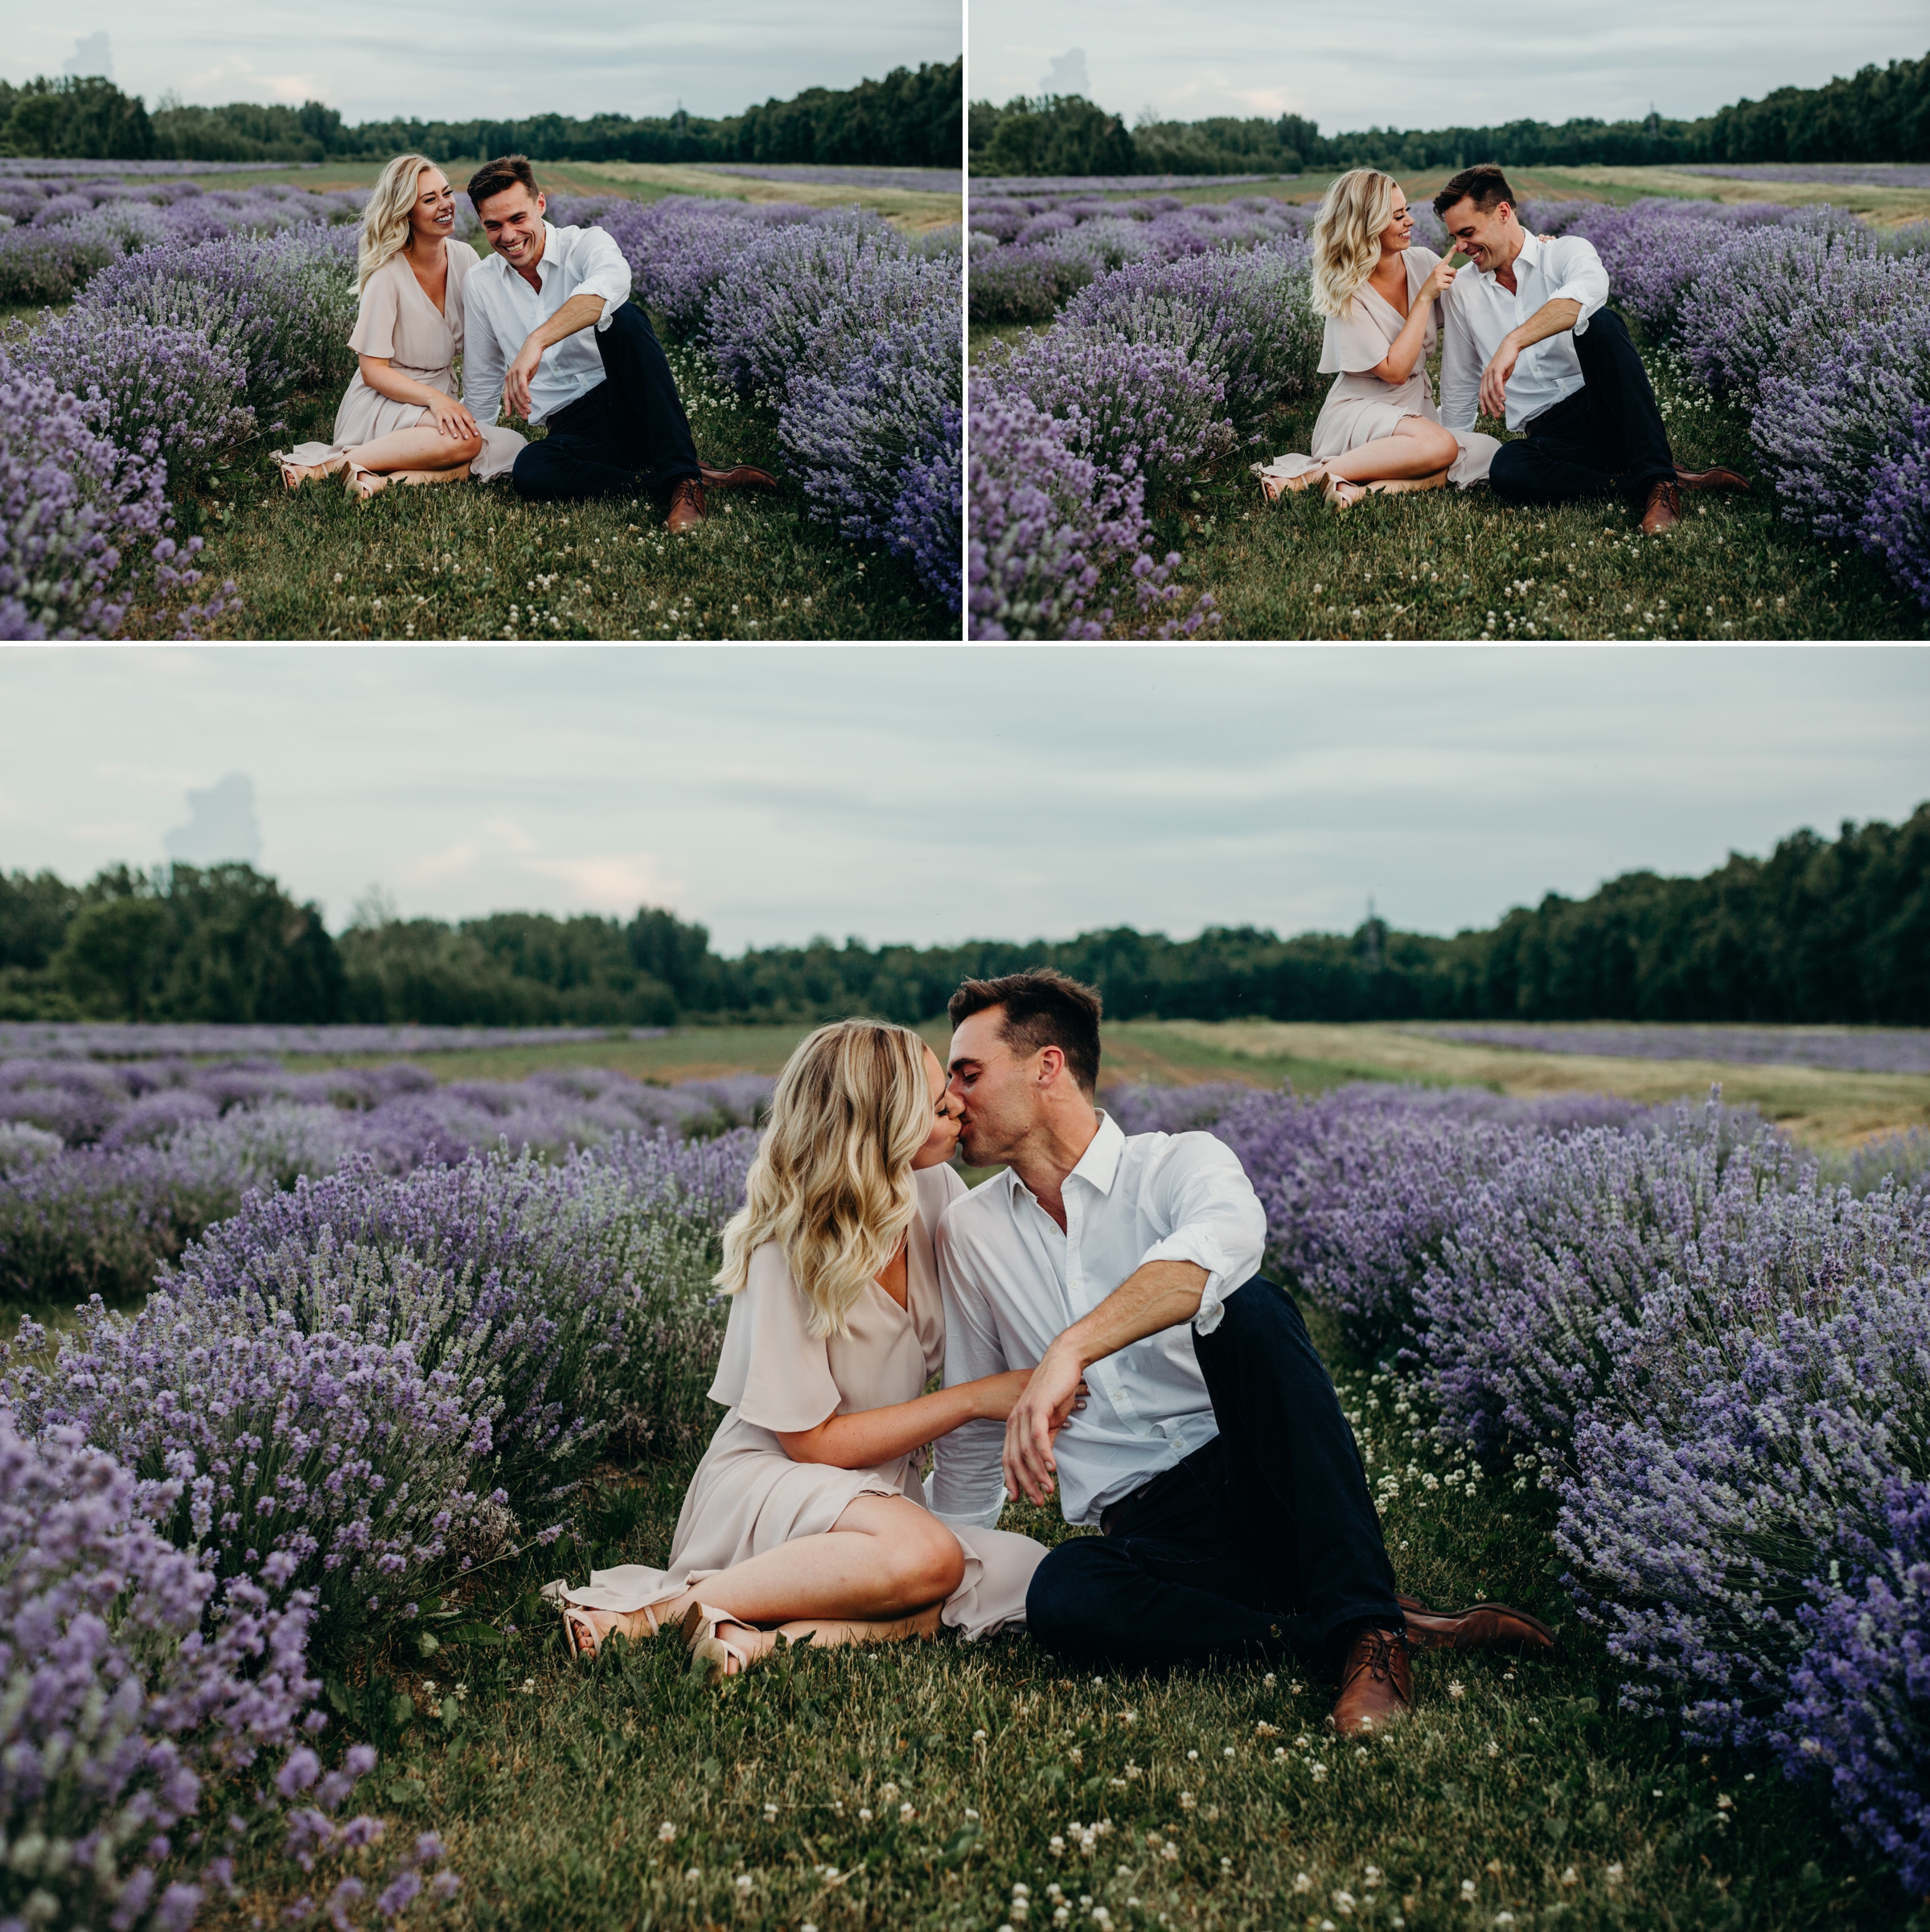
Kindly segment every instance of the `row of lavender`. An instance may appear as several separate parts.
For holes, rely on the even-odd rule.
[[[975,638],[1098,638],[1114,627],[1164,637],[1193,634],[1218,622],[1209,594],[1188,597],[1176,579],[1178,554],[1157,555],[1148,513],[1188,486],[1203,466],[1260,443],[1262,426],[1281,400],[1309,394],[1316,381],[1322,325],[1310,301],[1309,252],[1297,214],[1278,203],[1238,203],[1171,213],[1155,208],[1143,221],[1101,211],[1075,221],[1062,209],[1033,219],[1069,220],[1045,242],[974,244],[969,266],[975,306],[982,280],[1008,258],[1020,265],[1005,287],[1029,286],[1043,273],[1051,301],[1077,284],[1049,330],[987,348],[974,367],[967,602]]]
[[[673,196],[651,203],[610,203],[594,218],[613,234],[631,266],[638,293],[677,336],[703,347],[737,392],[776,411],[779,437],[815,516],[848,537],[904,554],[927,586],[955,613],[962,597],[963,388],[959,231],[947,228],[910,237],[858,207],[831,210]]]
[[[1689,1740],[1759,1753],[1830,1794],[1852,1838],[1895,1866],[1910,1893],[1930,1891],[1930,1690],[1921,1674],[1930,1626],[1930,1138],[1920,1132],[1864,1150],[1826,1172],[1751,1116],[1721,1108],[1649,1111],[1601,1096],[1512,1101],[1482,1093],[1354,1086],[1311,1101],[1232,1090],[1164,1095],[1127,1115],[1138,1125],[1206,1124],[1237,1151],[1266,1204],[1275,1262],[1301,1291],[1332,1311],[1361,1354],[1397,1365],[1398,1417],[1413,1424],[1415,1462],[1381,1477],[1383,1500],[1415,1479],[1430,1449],[1470,1454],[1516,1487],[1549,1491],[1567,1589],[1628,1675],[1627,1705],[1676,1716]]]
[[[500,1145],[556,1159],[643,1131],[700,1138],[753,1123],[760,1115],[772,1083],[761,1076],[655,1087],[605,1069],[547,1070],[518,1083],[465,1080],[441,1085],[414,1065],[290,1073],[270,1060],[195,1066],[163,1060],[115,1063],[22,1059],[0,1064],[0,1294],[36,1305],[73,1303],[97,1293],[113,1302],[138,1296],[186,1245],[235,1212],[250,1191],[333,1174],[362,1161],[388,1175],[462,1159]]]
[[[704,1386],[721,1334],[709,1288],[722,1220],[740,1199],[756,1135],[742,1128],[705,1142],[634,1134],[552,1164],[504,1151],[391,1176],[361,1156],[335,1176],[253,1192],[164,1275],[131,1318],[93,1304],[56,1343],[23,1322],[0,1380],[0,1923],[184,1928],[250,1845],[340,1877],[290,1914],[359,1923],[363,1903],[391,1920],[419,1895],[441,1848],[429,1836],[371,1868],[380,1819],[337,1815],[376,1761],[366,1744],[322,1757],[323,1682],[351,1679],[465,1573],[552,1542],[565,1525],[572,1490],[615,1438],[679,1443],[704,1425]]]
[[[1854,542],[1883,558],[1894,578],[1930,607],[1930,221],[1885,233],[1829,205],[1797,210],[1771,204],[1645,201],[1621,210],[1591,203],[1550,204],[1538,213],[1545,225],[1587,237],[1602,254],[1617,304],[1640,322],[1645,338],[1682,355],[1691,376],[1745,413],[1755,451],[1789,518],[1825,537]]]
[[[1839,1070],[1907,1074],[1930,1073],[1930,1029],[1796,1027],[1668,1023],[1454,1022],[1409,1025],[1404,1029],[1460,1042],[1546,1053],[1666,1060],[1690,1060],[1748,1065],[1793,1065]]]
[[[204,240],[243,234],[268,235],[305,227],[351,224],[359,221],[366,197],[361,191],[314,193],[274,183],[208,191],[185,178],[126,182],[111,175],[77,180],[0,179],[0,303],[67,302],[109,263],[130,252],[169,240]]]

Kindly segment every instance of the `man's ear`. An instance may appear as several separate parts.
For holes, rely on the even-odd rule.
[[[1053,1084],[1066,1069],[1066,1060],[1063,1050],[1056,1045],[1047,1045],[1041,1049],[1039,1058],[1040,1067],[1039,1084],[1042,1086]]]

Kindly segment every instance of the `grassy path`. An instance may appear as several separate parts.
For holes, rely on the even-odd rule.
[[[383,1800],[404,1828],[440,1832],[466,1885],[439,1923],[454,1927],[952,1929],[1346,1928],[1466,1932],[1478,1927],[1879,1928],[1915,1924],[1896,1884],[1843,1840],[1822,1797],[1727,1754],[1683,1750],[1664,1725],[1618,1712],[1616,1672],[1554,1583],[1545,1503],[1497,1482],[1473,1498],[1460,1484],[1407,1481],[1384,1521],[1402,1585],[1437,1602],[1505,1596],[1558,1624],[1562,1645],[1547,1662],[1479,1654],[1417,1660],[1417,1717],[1372,1744],[1339,1743],[1324,1727],[1335,1687],[1324,1669],[1233,1663],[1158,1676],[1066,1668],[1025,1637],[794,1655],[715,1692],[690,1680],[675,1635],[573,1665],[532,1589],[547,1575],[665,1557],[688,1464],[610,1472],[581,1547],[560,1546],[519,1577],[474,1586],[464,1615],[491,1618],[507,1639],[394,1659],[352,1696],[381,1711]],[[1376,1467],[1418,1459],[1446,1475],[1454,1458],[1419,1449],[1394,1428],[1390,1389],[1343,1362],[1341,1396]],[[273,1922],[291,1888],[244,1877],[242,1895],[211,1923]],[[1008,1509],[1005,1524],[1057,1540],[1063,1527],[1037,1512]]]

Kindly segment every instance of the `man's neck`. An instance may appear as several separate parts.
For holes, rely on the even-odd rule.
[[[547,233],[540,228],[537,232],[537,245],[536,252],[527,266],[517,266],[515,271],[537,293],[542,292],[539,270],[546,252]]]
[[[1493,272],[1497,281],[1512,293],[1516,292],[1515,267],[1526,240],[1526,231],[1517,232],[1513,247],[1505,260],[1498,265]]]
[[[1100,1121],[1096,1110],[1088,1107],[1069,1111],[1066,1118],[1043,1123],[1011,1157],[1008,1165],[1063,1233],[1068,1224],[1062,1196],[1063,1183],[1078,1164],[1099,1130]]]

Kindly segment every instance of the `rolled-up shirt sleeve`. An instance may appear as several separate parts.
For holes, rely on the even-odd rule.
[[[614,237],[605,229],[592,227],[580,230],[573,253],[572,268],[577,277],[572,295],[593,294],[602,297],[606,305],[603,314],[594,326],[600,331],[608,328],[617,313],[630,298],[633,285],[630,270]]]
[[[1171,1232],[1143,1253],[1139,1265],[1160,1261],[1185,1261],[1205,1269],[1209,1276],[1193,1324],[1197,1334],[1209,1335],[1219,1326],[1225,1298],[1259,1272],[1267,1236],[1264,1212],[1238,1159],[1224,1142],[1202,1131],[1174,1135],[1151,1192],[1155,1206]]]
[[[1579,236],[1563,236],[1546,245],[1551,279],[1559,278],[1547,299],[1571,299],[1580,304],[1580,312],[1572,328],[1576,335],[1585,333],[1591,318],[1606,304],[1610,289],[1607,271],[1592,244]]]
[[[934,1447],[934,1471],[926,1486],[927,1503],[934,1515],[955,1528],[996,1528],[1006,1500],[1003,1469],[1004,1424],[987,1418],[967,1422],[938,1439]],[[992,1308],[975,1283],[971,1249],[951,1231],[949,1214],[938,1222],[934,1243],[946,1323],[944,1386],[949,1388],[1008,1368]]]

